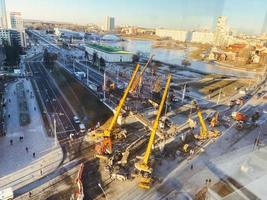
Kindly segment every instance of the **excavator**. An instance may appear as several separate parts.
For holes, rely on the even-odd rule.
[[[106,158],[106,155],[111,155],[112,153],[112,143],[111,138],[113,137],[112,132],[116,124],[118,119],[121,112],[121,110],[125,102],[128,95],[129,91],[132,86],[134,80],[140,67],[140,66],[138,63],[133,73],[129,83],[126,89],[125,90],[123,95],[116,109],[115,108],[115,113],[109,125],[105,130],[98,132],[93,133],[92,137],[102,139],[102,140],[101,144],[97,144],[95,148],[95,149],[97,153],[96,157],[101,158]]]
[[[219,132],[216,130],[212,131],[207,129],[206,123],[205,122],[203,118],[201,110],[199,106],[195,100],[193,100],[193,105],[195,106],[201,127],[200,128],[200,133],[197,137],[196,135],[196,139],[201,140],[205,140],[209,138],[215,138],[219,136]]]
[[[153,128],[151,132],[149,140],[145,154],[141,161],[135,163],[135,168],[138,170],[141,177],[141,181],[139,184],[140,187],[145,189],[149,189],[151,187],[152,177],[151,178],[152,172],[151,163],[149,163],[149,158],[152,150],[152,146],[154,142],[155,135],[159,125],[160,116],[162,112],[167,96],[170,84],[172,77],[173,76],[169,75],[167,81],[166,85],[161,101],[156,118],[153,124]]]
[[[140,73],[134,81],[132,85],[130,90],[130,94],[135,94],[137,93],[138,85],[140,84],[145,71],[149,64],[152,60],[154,56],[153,54],[149,59],[145,65],[142,69]]]

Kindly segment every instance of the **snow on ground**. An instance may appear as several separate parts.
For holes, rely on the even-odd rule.
[[[52,138],[48,138],[43,124],[42,117],[40,113],[39,108],[37,104],[36,98],[30,98],[30,92],[26,94],[31,121],[31,123],[23,127],[20,126],[19,119],[18,110],[17,99],[14,93],[16,85],[17,84],[13,83],[8,86],[7,91],[5,98],[11,100],[11,102],[7,104],[6,114],[7,130],[6,136],[0,138],[0,177],[1,177],[25,167],[49,152],[54,145],[54,141]],[[25,90],[29,89],[29,91],[32,91],[32,87],[30,81],[23,80],[25,86]],[[24,137],[23,141],[19,141],[20,136]],[[37,153],[36,154],[36,158],[33,158],[33,152]],[[29,153],[26,152],[26,147],[30,148],[29,149]],[[10,145],[10,140],[13,140],[13,145]],[[10,118],[8,118],[8,114],[10,114]]]

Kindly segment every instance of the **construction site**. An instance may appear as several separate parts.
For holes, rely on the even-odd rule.
[[[45,162],[40,158],[32,168],[26,153],[21,171],[25,167],[25,173],[16,173],[15,180],[9,175],[1,177],[1,187],[13,187],[15,199],[27,199],[30,191],[31,199],[92,199],[137,200],[160,199],[164,200],[177,199],[216,200],[239,199],[264,199],[264,188],[258,185],[266,180],[266,136],[264,132],[267,118],[267,101],[266,67],[254,72],[246,73],[228,69],[223,73],[215,73],[215,65],[210,68],[210,74],[199,69],[168,64],[155,60],[155,56],[143,57],[138,62],[107,62],[104,67],[92,59],[84,60],[75,55],[83,55],[84,51],[74,47],[67,50],[55,44],[51,38],[36,31],[29,31],[34,47],[22,62],[21,67],[23,74],[18,76],[15,82],[7,88],[12,88],[2,100],[7,107],[4,117],[8,123],[6,135],[17,131],[12,130],[13,116],[12,108],[18,101],[19,123],[17,129],[28,128],[33,134],[40,131],[45,139],[38,140],[39,135],[35,135],[34,141],[40,149],[36,149],[30,161],[34,160],[36,156],[50,156]],[[30,127],[35,125],[36,115],[40,124],[39,131]],[[10,146],[15,151],[12,143],[4,138],[6,146]],[[11,95],[15,96],[16,102],[9,100]],[[108,54],[106,48],[103,52],[113,57],[113,53]],[[32,138],[25,134],[25,141]],[[31,169],[36,174],[33,180]],[[122,51],[128,57],[130,53]],[[20,145],[25,145],[21,140]],[[19,184],[13,184],[21,180]]]
[[[101,101],[113,110],[113,116],[99,127],[93,130],[89,129],[84,140],[95,146],[94,152],[95,158],[98,162],[98,175],[104,188],[94,199],[232,199],[228,196],[245,197],[251,200],[252,191],[247,193],[235,192],[247,187],[238,181],[234,180],[220,172],[220,165],[211,161],[236,150],[240,151],[251,146],[258,146],[263,136],[260,132],[266,117],[264,113],[264,104],[257,103],[265,99],[265,77],[264,73],[256,79],[252,78],[219,75],[201,74],[184,70],[175,70],[162,65],[156,68],[151,64],[153,56],[144,63],[133,66],[121,66],[120,80],[125,83],[125,89],[118,89],[117,83],[111,81],[116,75],[109,71],[104,76],[103,92]],[[246,141],[248,146],[239,146],[245,137],[251,138]],[[207,172],[212,162],[214,169]],[[207,152],[214,152],[210,158]],[[226,141],[230,142],[222,148],[222,146]],[[93,174],[89,178],[94,179]]]

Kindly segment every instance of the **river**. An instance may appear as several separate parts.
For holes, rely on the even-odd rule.
[[[128,51],[135,53],[140,52],[148,57],[150,56],[148,55],[154,54],[154,60],[155,60],[175,65],[181,65],[182,60],[185,58],[185,52],[184,50],[180,50],[161,48],[153,48],[153,41],[148,40],[132,39],[127,39],[126,41],[114,42],[106,41],[101,43],[107,45],[119,47]],[[232,70],[234,69],[231,70],[227,67],[213,63],[208,63],[201,61],[199,61],[191,60],[191,66],[187,66],[189,68],[200,71],[206,73],[217,74],[221,74],[233,76],[246,77],[256,77],[257,73],[252,71]]]

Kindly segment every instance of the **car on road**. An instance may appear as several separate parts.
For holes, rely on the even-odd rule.
[[[84,133],[86,130],[86,128],[84,124],[82,123],[80,124],[79,125],[80,133]]]
[[[81,122],[78,116],[74,116],[73,119],[73,120],[76,124],[80,124]]]
[[[257,94],[257,99],[259,99],[262,95],[264,93],[260,92],[258,93]]]
[[[245,100],[249,100],[252,96],[251,94],[245,94],[247,95],[243,96],[244,101]]]

